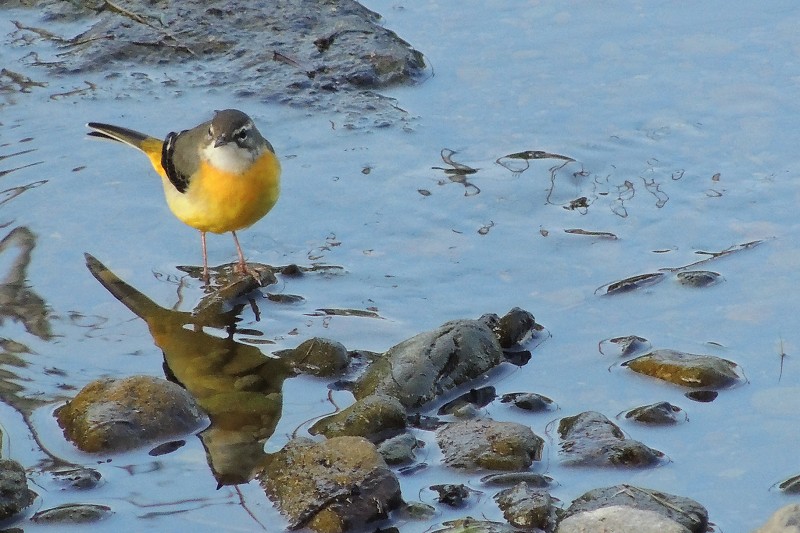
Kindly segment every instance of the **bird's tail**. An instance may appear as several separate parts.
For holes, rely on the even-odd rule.
[[[121,142],[144,152],[149,155],[156,152],[160,157],[161,148],[164,142],[134,130],[117,126],[102,123],[90,122],[87,125],[92,131],[88,133],[89,136]]]

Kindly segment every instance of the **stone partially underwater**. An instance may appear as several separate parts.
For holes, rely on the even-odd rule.
[[[379,23],[380,15],[352,0],[325,2],[313,0],[275,0],[268,2],[249,2],[244,0],[174,1],[117,0],[97,4],[51,0],[6,2],[3,7],[34,4],[44,15],[43,28],[17,23],[14,37],[17,43],[50,42],[51,50],[43,48],[34,53],[49,59],[31,62],[34,69],[47,69],[49,75],[81,83],[82,89],[73,92],[74,96],[105,92],[118,97],[133,92],[160,99],[165,94],[196,87],[222,91],[235,97],[285,104],[308,110],[337,110],[348,127],[383,126],[406,122],[410,117],[391,100],[374,91],[391,86],[417,83],[425,73],[424,55]],[[65,33],[74,29],[76,21],[91,27],[76,35]]]

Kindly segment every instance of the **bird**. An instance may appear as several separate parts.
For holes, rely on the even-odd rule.
[[[217,110],[212,119],[187,130],[169,133],[163,141],[131,129],[98,122],[88,122],[89,136],[120,142],[137,149],[147,156],[155,170],[161,177],[166,201],[171,211],[179,220],[200,232],[203,258],[203,276],[206,286],[209,282],[209,275],[206,236],[208,232],[219,234],[231,232],[237,249],[238,259],[235,271],[246,275],[249,271],[236,232],[252,225],[263,217],[273,208],[279,197],[281,167],[272,145],[259,131],[250,116],[236,109]]]

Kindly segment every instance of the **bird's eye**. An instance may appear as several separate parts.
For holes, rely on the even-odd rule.
[[[209,126],[208,133],[209,138],[213,138],[213,127]]]
[[[247,137],[247,131],[245,130],[241,130],[236,134],[236,138],[239,140],[245,140]]]

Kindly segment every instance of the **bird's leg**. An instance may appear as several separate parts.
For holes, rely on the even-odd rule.
[[[203,260],[203,275],[204,282],[207,286],[210,280],[208,266],[207,252],[206,239],[206,231],[200,231],[201,236],[201,240]]]
[[[235,231],[231,231],[237,250],[239,261],[237,267],[234,269],[241,274],[245,274],[249,273],[246,263],[245,258]]]

